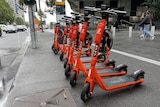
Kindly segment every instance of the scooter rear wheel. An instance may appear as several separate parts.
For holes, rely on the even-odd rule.
[[[111,63],[106,66],[112,66],[114,68],[115,67],[115,63]]]
[[[70,84],[73,88],[76,84],[76,80],[77,82],[76,75],[76,71],[73,71],[73,73],[70,78]]]
[[[70,64],[67,64],[66,68],[65,69],[65,75],[68,79],[70,76],[70,72],[71,74],[70,68]]]
[[[90,85],[89,83],[86,83],[82,90],[81,95],[81,99],[85,102],[89,99],[91,95],[89,91]]]
[[[143,74],[142,74],[138,76],[137,79],[138,80],[145,77],[144,76]],[[142,83],[139,83],[134,86],[136,87],[140,86],[140,84]]]

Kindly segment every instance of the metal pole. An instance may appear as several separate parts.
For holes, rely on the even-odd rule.
[[[1,56],[0,59],[0,70],[2,68],[1,63]]]
[[[34,27],[34,12],[33,14],[34,10],[33,12],[33,6],[31,5],[32,6],[28,6],[29,16],[30,29],[31,39],[32,44],[32,48],[36,48],[36,39]]]
[[[41,27],[42,32],[44,32],[43,28],[42,19],[42,15],[40,14]],[[39,1],[39,10],[41,13],[41,9],[40,0]]]

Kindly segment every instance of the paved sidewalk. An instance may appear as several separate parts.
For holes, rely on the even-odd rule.
[[[65,96],[70,97],[69,99],[72,101],[67,100],[70,105],[69,107],[73,104],[73,106],[71,107],[75,107],[74,103],[75,103],[69,92],[67,88],[69,86],[68,81],[65,80],[62,66],[62,62],[58,61],[59,59],[59,57],[55,57],[51,49],[51,46],[53,38],[53,34],[51,33],[46,32],[42,33],[43,32],[38,32],[38,37],[37,48],[35,49],[32,48],[30,44],[21,64],[14,81],[13,85],[14,87],[10,93],[8,97],[8,99],[5,105],[5,107],[22,107],[28,100],[21,102],[21,98],[25,97],[23,96],[27,96],[29,97],[34,94],[36,95],[40,93],[55,90],[60,90],[55,93],[55,94],[59,93],[59,91],[63,90],[66,95],[62,95]],[[46,101],[45,100],[50,98],[53,96],[48,96],[48,98],[47,97],[48,94],[43,94],[39,96],[41,96],[43,97],[39,98],[40,102],[38,103],[40,104]],[[33,105],[30,104],[34,102],[34,99],[25,106],[36,107],[33,103]],[[18,100],[16,99],[20,99],[19,105],[17,102]],[[42,98],[45,98],[43,102],[43,100]],[[36,102],[38,99],[36,99],[35,101]],[[65,103],[65,102],[61,102],[64,103],[63,106]],[[70,103],[73,102],[72,104]]]
[[[83,103],[80,98],[80,93],[83,85],[84,77],[85,76],[81,76],[82,79],[79,84],[76,88],[71,88],[68,79],[65,78],[64,73],[63,63],[59,59],[59,55],[54,55],[54,54],[51,49],[52,42],[53,38],[53,33],[52,33],[45,31],[44,33],[40,32],[37,33],[38,37],[37,48],[33,49],[30,44],[21,64],[18,71],[13,84],[14,88],[11,91],[9,95],[6,103],[4,107],[37,107],[45,105],[47,101],[51,103],[52,101],[52,105],[61,105],[61,106],[65,105],[65,107],[89,107],[94,106],[92,107],[97,107],[96,105],[89,103]],[[118,46],[123,43],[130,43],[137,42],[137,44],[142,45],[139,36],[138,31],[133,31],[133,37],[131,38],[128,37],[127,31],[122,31],[115,33],[117,34],[115,38],[113,39],[115,40],[114,45],[113,44],[114,49],[126,49],[126,47],[120,48]],[[155,38],[156,39],[151,42],[158,44],[160,39],[159,37],[160,37],[160,32],[155,32],[156,36],[159,36]],[[98,99],[101,101],[96,100],[95,104],[100,104],[105,101],[103,100],[105,99]],[[127,104],[123,105],[122,103],[120,107],[127,105]],[[143,49],[143,45],[142,48],[140,46],[139,50]],[[130,52],[134,54],[134,49],[133,47],[133,51]],[[152,45],[156,45],[150,42],[148,42]],[[126,46],[129,46],[127,47],[134,45],[132,44]],[[122,40],[121,43],[117,41]],[[159,54],[159,50],[158,52],[154,54]],[[156,55],[153,59],[155,58],[156,60]],[[60,102],[58,102],[62,100],[64,101]],[[143,53],[140,54],[143,55]],[[106,104],[101,104],[104,105]]]

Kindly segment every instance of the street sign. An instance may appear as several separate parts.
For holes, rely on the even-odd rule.
[[[55,3],[56,7],[56,19],[57,23],[63,16],[64,18],[65,13],[66,15],[65,6],[65,2],[64,1],[60,2],[56,1]]]

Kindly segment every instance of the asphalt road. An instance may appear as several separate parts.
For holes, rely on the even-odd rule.
[[[22,54],[23,48],[26,40],[29,36],[29,30],[24,31],[26,32],[9,33],[7,33],[3,32],[2,37],[0,37],[0,50],[1,64],[0,75],[0,79],[1,81],[3,77],[6,85],[9,84],[7,83],[13,80],[19,68],[19,66],[21,63],[23,57]],[[4,93],[0,92],[0,99],[3,96],[5,96]]]

